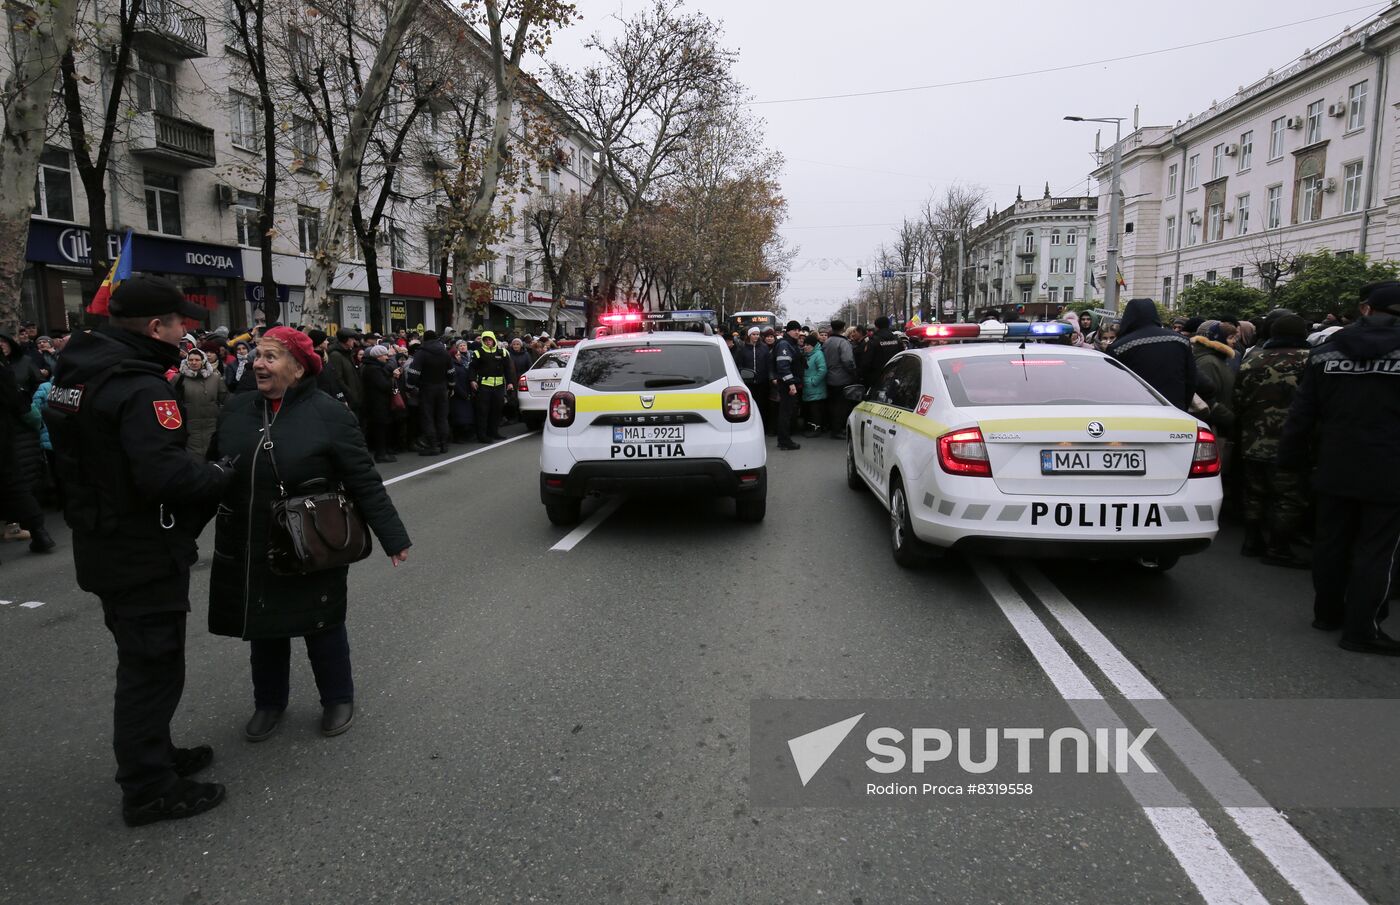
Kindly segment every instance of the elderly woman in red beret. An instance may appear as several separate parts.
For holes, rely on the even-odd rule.
[[[267,562],[271,506],[281,497],[278,478],[289,496],[344,489],[394,565],[406,561],[410,540],[379,476],[354,416],[345,406],[318,389],[315,378],[323,363],[306,334],[286,327],[274,327],[260,338],[254,368],[257,392],[235,395],[223,409],[209,457],[233,456],[236,473],[218,513],[210,585],[210,631],[249,641],[255,711],[243,733],[250,742],[264,741],[274,733],[288,704],[291,637],[303,637],[323,707],[320,729],[323,735],[336,736],[351,727],[354,695],[346,621],[348,568],[343,567],[290,576],[272,573]]]

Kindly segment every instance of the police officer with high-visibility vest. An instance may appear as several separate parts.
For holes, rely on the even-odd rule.
[[[58,360],[45,416],[64,493],[64,517],[71,528],[78,587],[98,596],[117,650],[113,745],[118,767],[116,778],[123,791],[123,819],[132,826],[191,816],[218,805],[224,799],[224,786],[188,779],[213,761],[211,747],[176,748],[170,738],[170,724],[183,691],[190,569],[197,560],[197,539],[233,474],[228,464],[204,462],[187,452],[182,412],[164,373],[179,362],[179,343],[185,332],[184,318],[202,318],[208,311],[187,301],[179,287],[160,277],[138,276],[122,282],[109,299],[109,323],[93,332],[75,334]]]
[[[499,432],[507,385],[515,377],[508,351],[501,347],[493,331],[483,331],[479,345],[472,353],[475,378],[470,386],[475,394],[476,434],[478,442],[484,443],[504,439]]]

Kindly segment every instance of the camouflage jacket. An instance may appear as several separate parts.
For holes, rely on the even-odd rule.
[[[1234,387],[1234,404],[1240,441],[1240,454],[1246,459],[1272,461],[1276,458],[1280,434],[1307,363],[1310,350],[1305,344],[1300,347],[1267,347],[1249,358],[1241,365]]]

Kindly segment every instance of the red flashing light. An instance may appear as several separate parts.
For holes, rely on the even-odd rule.
[[[966,476],[991,477],[992,473],[986,446],[980,428],[971,428],[946,434],[938,438],[938,453],[940,464],[945,471],[951,474]]]
[[[1216,435],[1212,431],[1204,429],[1198,429],[1196,442],[1189,477],[1207,477],[1219,475],[1221,471],[1221,463]]]
[[[637,348],[630,350],[635,354],[640,354],[659,353],[663,351],[661,348],[648,347],[646,348]]]
[[[929,339],[976,338],[980,336],[981,330],[979,325],[973,324],[929,324],[920,331],[922,336]]]

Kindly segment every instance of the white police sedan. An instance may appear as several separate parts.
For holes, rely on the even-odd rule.
[[[1147,569],[1166,570],[1182,555],[1205,550],[1217,534],[1222,491],[1217,440],[1206,425],[1171,405],[1126,367],[1097,351],[1038,341],[1061,339],[1069,325],[1049,324],[933,324],[917,329],[917,337],[937,344],[894,356],[848,419],[847,480],[852,489],[870,488],[890,512],[891,547],[896,562],[908,567],[946,549],[1020,556],[1072,556],[1134,559]]]

